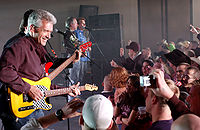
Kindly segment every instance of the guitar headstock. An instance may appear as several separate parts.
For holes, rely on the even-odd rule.
[[[89,42],[87,42],[79,46],[79,48],[82,52],[86,52],[84,51],[88,50],[88,48],[92,46],[92,44],[90,40]]]
[[[93,90],[97,91],[98,90],[98,86],[93,85],[89,84],[85,84],[85,90],[91,91],[95,91]]]

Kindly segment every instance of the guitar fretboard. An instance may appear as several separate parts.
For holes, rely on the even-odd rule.
[[[60,89],[50,90],[45,91],[45,97],[50,97],[54,96],[67,94],[72,92],[73,91],[69,88],[64,88]],[[85,90],[85,86],[80,86],[77,88],[81,91],[84,91]]]
[[[64,62],[52,72],[50,73],[48,77],[49,77],[50,80],[53,80],[60,72],[74,60],[75,60],[77,56],[77,52],[75,52],[71,57]]]

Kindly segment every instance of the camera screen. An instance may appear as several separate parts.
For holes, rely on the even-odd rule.
[[[150,77],[148,76],[140,76],[140,86],[142,87],[147,86],[151,86]]]

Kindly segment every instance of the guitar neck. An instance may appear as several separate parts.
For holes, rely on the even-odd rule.
[[[67,94],[72,92],[73,91],[69,88],[64,88],[60,89],[50,90],[45,91],[45,97],[49,97],[61,95]],[[85,90],[85,86],[80,86],[77,88],[81,91],[84,91]]]
[[[76,59],[76,51],[71,57],[64,62],[57,68],[49,74],[48,78],[51,80],[53,80],[64,68],[65,70],[65,66],[66,68],[72,61]]]

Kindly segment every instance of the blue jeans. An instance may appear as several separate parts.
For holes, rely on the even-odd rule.
[[[83,79],[87,72],[90,66],[89,67],[89,62],[87,61],[80,61],[80,71],[79,80],[81,83],[81,85],[85,85],[83,83],[84,80]]]
[[[3,127],[4,125],[4,130],[20,130],[21,127],[26,124],[27,121],[28,123],[29,119],[33,118],[37,118],[36,119],[40,117],[44,116],[43,110],[39,109],[38,109],[28,116],[24,118],[17,118],[9,111],[1,113],[0,118],[2,119]]]
[[[73,68],[69,69],[70,76],[69,74],[69,76],[71,80],[72,84],[77,84],[75,83],[79,82],[80,66],[80,61],[78,61],[73,64]]]

